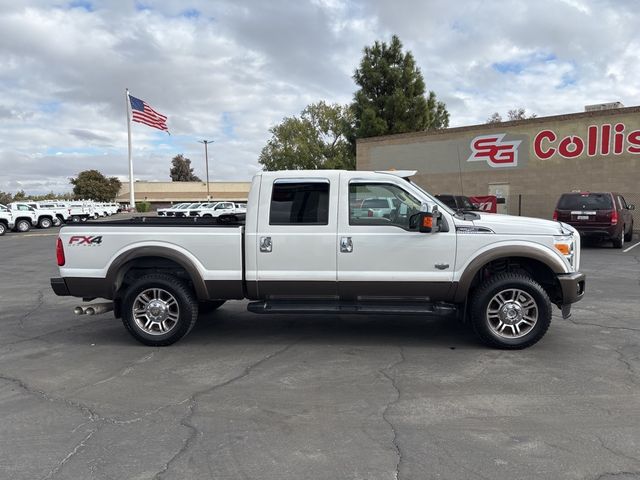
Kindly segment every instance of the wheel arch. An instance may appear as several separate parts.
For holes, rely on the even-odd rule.
[[[180,269],[192,284],[198,300],[206,300],[208,296],[206,285],[196,266],[182,253],[166,247],[158,246],[142,246],[121,254],[109,266],[106,277],[107,284],[111,287],[114,297],[131,271],[138,268],[162,271]]]
[[[507,246],[487,251],[477,256],[467,265],[458,282],[455,294],[455,302],[460,303],[465,302],[469,293],[484,277],[491,270],[504,271],[511,271],[524,270],[543,286],[552,299],[556,294],[556,285],[555,279],[557,274],[563,274],[568,272],[567,267],[560,258],[549,254],[537,248],[521,246]]]

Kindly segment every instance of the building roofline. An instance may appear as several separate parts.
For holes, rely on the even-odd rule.
[[[594,117],[605,117],[614,114],[623,114],[640,113],[640,106],[627,107],[612,109],[547,116],[530,119],[480,124],[450,128],[440,130],[403,133],[356,139],[356,144],[365,143],[372,143],[394,139],[435,137],[442,135],[472,131],[492,129],[497,129],[522,125],[530,125],[538,123],[545,123],[551,121],[562,121]]]

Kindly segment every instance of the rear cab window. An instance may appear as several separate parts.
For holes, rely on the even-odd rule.
[[[330,185],[329,180],[319,179],[311,181],[280,179],[274,181],[270,205],[269,220],[269,225],[329,225],[329,199]]]

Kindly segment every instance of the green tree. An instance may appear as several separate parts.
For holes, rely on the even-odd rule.
[[[9,204],[13,201],[13,197],[11,193],[7,192],[0,191],[0,204],[5,205]]]
[[[103,174],[96,170],[87,170],[79,173],[77,177],[70,179],[70,183],[74,185],[73,192],[76,199],[91,199],[100,202],[106,202],[113,201],[117,195],[121,186],[121,182],[115,177],[106,178]]]
[[[279,124],[269,129],[272,136],[261,152],[258,162],[267,170],[324,169],[355,169],[355,152],[352,147],[350,140],[353,135],[353,116],[349,107],[336,104],[328,105],[323,101],[305,107],[301,113],[300,117],[287,117]]]
[[[518,108],[512,109],[507,112],[508,121],[514,121],[519,120],[532,119],[538,116],[534,113],[528,115],[525,108],[519,107]],[[502,117],[498,112],[494,112],[487,120],[485,123],[490,124],[500,123],[503,121]]]
[[[388,45],[384,42],[376,41],[373,46],[364,47],[364,54],[359,67],[355,72],[353,78],[360,88],[355,94],[352,106],[355,116],[355,133],[357,137],[368,137],[391,134],[447,128],[449,124],[449,114],[444,103],[436,99],[435,93],[430,90],[425,98],[425,82],[411,52],[403,52],[402,43],[395,34]]]
[[[177,154],[172,160],[172,165],[170,169],[170,176],[172,181],[181,182],[201,182],[200,178],[195,175],[191,166],[191,160],[185,157],[181,154]]]
[[[16,192],[13,197],[13,201],[24,201],[28,198],[24,190],[20,190]]]
[[[494,112],[486,121],[485,123],[488,124],[495,124],[500,123],[503,121],[502,117],[498,112]]]

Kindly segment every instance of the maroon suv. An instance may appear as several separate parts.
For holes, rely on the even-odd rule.
[[[614,192],[597,193],[589,192],[562,193],[553,215],[553,220],[565,222],[578,230],[581,236],[613,241],[614,248],[622,248],[625,241],[631,241],[633,233],[633,217],[631,211],[636,207],[627,204],[623,196]]]

